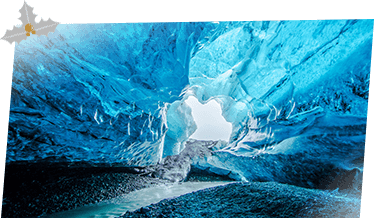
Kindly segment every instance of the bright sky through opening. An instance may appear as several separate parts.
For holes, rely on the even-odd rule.
[[[232,130],[232,124],[226,121],[222,115],[222,110],[219,104],[214,99],[205,104],[201,104],[194,96],[190,96],[185,102],[191,107],[192,111],[192,115],[194,119],[197,126],[197,130],[189,137],[193,139],[206,140],[219,140],[219,139],[223,140],[228,141]]]

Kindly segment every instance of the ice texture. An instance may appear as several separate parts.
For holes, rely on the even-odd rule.
[[[15,52],[7,156],[7,162],[24,160],[37,161],[41,160],[62,161],[120,162],[126,165],[142,165],[163,166],[166,170],[162,177],[180,182],[187,175],[190,165],[239,180],[276,181],[316,188],[319,177],[312,177],[326,169],[333,171],[337,168],[352,172],[362,172],[366,128],[373,27],[373,20],[317,20],[313,21],[279,21],[172,23],[108,24],[59,25],[54,33],[46,37],[34,37],[17,44]],[[223,117],[232,124],[232,133],[228,143],[220,142],[206,153],[182,158],[179,169],[164,164],[180,162],[172,159],[183,153],[187,140],[197,128],[191,114],[191,109],[183,102],[192,94],[202,103],[214,99],[221,105]]]
[[[190,86],[196,90],[195,92],[200,101],[206,101],[211,98],[222,98],[221,104],[226,112],[225,117],[228,121],[233,123],[233,130],[232,140],[236,139],[234,135],[241,132],[240,123],[248,117],[247,113],[253,113],[257,117],[272,119],[286,118],[292,114],[303,111],[310,110],[318,106],[340,113],[348,113],[366,117],[367,111],[367,97],[369,81],[373,22],[369,20],[339,20],[335,21],[280,21],[250,22],[236,26],[226,22],[220,23],[214,31],[222,34],[218,37],[214,35],[202,45],[190,61]]]
[[[167,129],[166,112],[171,103],[181,99],[180,94],[183,88],[188,85],[189,54],[205,23],[141,23],[139,24],[91,24],[59,25],[55,32],[46,37],[35,37],[25,41],[16,46],[15,53],[8,140],[7,161],[27,160],[36,161],[46,159],[63,161],[121,162],[131,165],[145,165],[158,162],[162,157],[164,139]],[[175,138],[174,130],[182,135],[191,130],[177,128],[172,126],[167,135]]]
[[[188,104],[183,101],[175,101],[169,107],[167,112],[167,122],[168,130],[165,137],[163,152],[163,157],[180,154],[179,153],[183,150],[184,146],[183,142],[187,140],[197,128],[191,113],[191,109]]]

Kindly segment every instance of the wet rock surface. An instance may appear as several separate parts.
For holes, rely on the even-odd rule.
[[[127,212],[120,217],[257,217],[261,218],[266,217],[360,217],[360,200],[359,195],[351,195],[340,193],[337,191],[325,191],[302,188],[294,186],[272,182],[251,182],[249,183],[238,183],[210,188],[184,195],[177,198],[170,199],[166,199],[158,203],[143,207],[133,212]]]
[[[89,204],[93,204],[120,196],[138,190],[163,184],[171,183],[167,180],[153,176],[156,172],[149,174],[146,167],[130,167],[119,164],[96,164],[84,162],[40,162],[36,163],[26,162],[17,162],[6,165],[3,198],[2,213],[2,217],[37,217],[63,211],[69,210]],[[192,167],[184,181],[200,182],[207,181],[233,181],[230,178],[212,173],[206,172]]]
[[[161,179],[138,175],[142,172],[142,168],[134,167],[125,167],[117,165],[78,163],[38,163],[18,162],[6,165],[3,198],[2,213],[2,217],[36,217],[47,214],[68,210],[85,205],[95,203],[137,190],[168,182]]]
[[[37,217],[76,208],[88,204],[92,204],[145,188],[167,183],[171,181],[154,178],[149,174],[145,175],[146,169],[139,167],[125,167],[118,165],[114,165],[79,163],[32,163],[21,162],[6,165],[2,213],[2,217]],[[152,204],[132,212],[127,212],[121,217],[359,217],[361,191],[335,190],[322,190],[310,189],[273,182],[255,182],[239,183],[220,186],[190,193],[176,198],[165,199],[156,204]],[[193,167],[184,181],[231,181],[229,177],[215,174]]]
[[[181,154],[167,156],[159,163],[155,165],[151,165],[147,166],[142,169],[142,175],[147,175],[155,178],[159,178],[171,181],[172,182],[178,182],[185,181],[187,178],[191,169],[192,158],[197,157],[203,158],[206,156],[210,157],[212,153],[212,149],[217,143],[217,141],[209,141],[197,140],[191,139],[185,143],[184,148],[180,153]],[[233,180],[232,178],[228,180]],[[204,173],[200,174],[203,175]]]

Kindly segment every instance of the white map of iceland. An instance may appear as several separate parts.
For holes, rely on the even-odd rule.
[[[9,42],[9,43],[16,42],[19,44],[22,40],[26,40],[28,36],[32,35],[30,34],[35,34],[39,36],[43,35],[47,36],[49,32],[54,32],[56,28],[59,23],[49,19],[46,21],[42,20],[38,23],[35,22],[36,15],[33,12],[33,8],[26,4],[26,1],[20,10],[21,16],[19,19],[22,21],[22,26],[18,27],[14,26],[12,30],[8,30],[2,39],[3,39]]]

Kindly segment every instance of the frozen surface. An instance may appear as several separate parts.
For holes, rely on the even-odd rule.
[[[164,139],[166,131],[166,112],[170,104],[181,98],[179,96],[183,88],[188,85],[189,52],[196,41],[204,25],[203,23],[146,23],[142,24],[105,24],[59,25],[54,33],[46,37],[32,38],[16,46],[15,53],[9,128],[9,135],[7,157],[7,162],[20,160],[37,161],[44,159],[55,161],[74,161],[85,160],[95,162],[122,162],[132,165],[144,165],[158,162],[162,156]],[[168,135],[172,136],[174,130],[181,134],[180,129],[171,127]]]
[[[62,212],[50,215],[44,217],[53,218],[62,218],[66,217],[75,218],[102,217],[108,218],[112,218],[120,216],[127,211],[133,211],[137,209],[148,205],[157,203],[164,199],[173,198],[189,193],[197,191],[203,189],[218,186],[229,184],[229,182],[187,182],[182,184],[177,183],[170,185],[164,185],[150,188],[146,188],[141,190],[135,191],[129,194],[106,201],[103,201],[99,203],[94,205],[90,205],[79,208],[73,210]]]
[[[311,110],[318,106],[342,114],[353,114],[366,117],[369,82],[373,22],[369,20],[351,21],[341,20],[339,21],[305,21],[251,22],[243,24],[220,23],[216,28],[213,35],[205,42],[191,59],[190,64],[190,85],[195,92],[200,101],[205,101],[213,97],[220,99],[225,112],[224,117],[233,124],[232,142],[240,134],[243,127],[242,122],[249,117],[248,113],[254,117],[271,120],[280,119],[286,119],[293,114],[304,111]]]
[[[192,115],[192,110],[186,102],[182,101],[174,101],[170,106],[167,112],[167,122],[168,132],[166,133],[163,151],[163,157],[167,157],[167,156],[179,154],[183,149],[183,142],[187,140],[193,133],[197,128],[196,124]]]
[[[233,125],[229,141],[211,149],[208,156],[194,157],[181,161],[189,166],[180,167],[182,172],[171,172],[185,176],[191,164],[216,173],[228,175],[239,180],[276,181],[311,187],[315,187],[323,169],[347,171],[358,175],[362,172],[365,141],[373,26],[373,20],[335,20],[331,21],[287,21],[195,23],[96,24],[84,25],[59,25],[53,35],[25,41],[16,46],[10,114],[7,161],[38,160],[63,161],[119,162],[128,165],[153,165],[169,159],[162,159],[182,153],[187,140],[197,129],[191,109],[184,101],[193,94],[203,104],[213,99],[221,105],[223,118]]]

